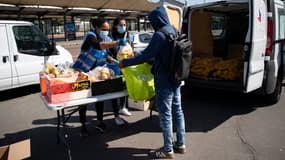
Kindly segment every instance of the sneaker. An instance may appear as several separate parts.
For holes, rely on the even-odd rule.
[[[126,116],[131,116],[132,115],[128,110],[127,108],[123,108],[119,110],[119,113]]]
[[[125,122],[122,118],[118,117],[115,117],[115,124],[119,126],[122,125],[126,124],[125,123]]]
[[[81,128],[80,135],[82,137],[87,137],[88,136],[88,132],[86,127],[84,124]]]
[[[106,125],[102,122],[100,122],[96,125],[95,129],[96,128],[99,132],[104,133],[106,129]]]
[[[169,152],[164,151],[163,146],[162,148],[154,150],[151,150],[149,153],[149,157],[153,159],[174,159],[174,153],[173,151]]]
[[[176,142],[175,141],[173,146],[174,150],[175,153],[185,154],[186,152],[186,145],[178,146]]]

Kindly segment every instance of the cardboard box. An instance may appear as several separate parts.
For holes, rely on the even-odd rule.
[[[50,78],[47,74],[46,79],[46,87],[47,89],[46,94],[46,98],[49,103],[54,104],[79,99],[86,98],[91,96],[91,82],[88,80],[77,81],[73,78]]]
[[[9,145],[0,147],[0,160],[19,160],[29,158],[31,156],[30,145],[30,139],[28,139]]]
[[[137,101],[130,99],[128,99],[128,105],[131,109],[132,108],[144,111],[148,110],[150,106],[150,101],[145,101],[147,100],[141,101]]]
[[[122,77],[121,76],[113,79],[101,81],[93,82],[91,86],[92,88],[92,96],[97,95],[108,93],[116,92],[121,91],[125,89],[126,89],[125,82],[124,82]]]

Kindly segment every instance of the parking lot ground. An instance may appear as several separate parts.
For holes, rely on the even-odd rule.
[[[186,124],[186,144],[188,148],[188,152],[184,155],[175,154],[176,159],[187,160],[234,160],[238,159],[279,160],[283,160],[285,156],[285,132],[284,121],[285,105],[284,93],[280,102],[274,105],[268,105],[262,102],[259,97],[228,92],[205,90],[189,90],[186,87],[182,89],[182,100]],[[116,126],[114,122],[111,103],[107,100],[105,110],[105,121],[107,125],[107,131],[102,134],[98,133],[95,128],[96,120],[95,106],[89,106],[87,114],[89,135],[87,138],[80,137],[80,127],[78,113],[74,114],[67,124],[70,142],[72,156],[73,160],[92,159],[135,159],[139,160],[148,159],[147,153],[149,149],[157,148],[162,146],[162,138],[161,131],[159,126],[158,113],[154,111],[154,116],[152,120],[149,119],[149,111],[141,111],[130,108],[133,115],[129,117],[122,116],[129,123],[124,126]],[[31,159],[41,160],[50,159],[59,160],[68,159],[67,151],[63,143],[56,144],[56,112],[48,110],[40,99],[38,90],[35,87],[34,92],[16,95],[3,99],[0,103],[0,146],[18,141],[24,139],[31,139]],[[11,93],[21,93],[21,90],[15,90]]]

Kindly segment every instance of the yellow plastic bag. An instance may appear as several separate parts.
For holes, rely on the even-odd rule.
[[[154,97],[155,93],[154,86],[154,80],[153,76],[151,72],[151,65],[144,63],[145,64],[141,64],[133,66],[128,67],[121,69],[122,72],[126,82],[126,85],[129,97],[130,98],[134,100],[140,101],[143,100],[147,100],[153,97]]]

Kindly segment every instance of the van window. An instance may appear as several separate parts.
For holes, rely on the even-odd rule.
[[[36,27],[34,26],[14,26],[13,29],[14,34],[17,46],[19,52],[27,54],[36,55],[40,56],[44,55],[44,53],[48,51],[49,45],[47,37]]]
[[[225,26],[225,17],[223,16],[212,16],[211,19],[211,30],[212,34],[214,37],[219,36],[221,36],[224,30]]]
[[[278,10],[279,20],[279,35],[278,39],[285,39],[285,14],[284,9],[279,8]]]

